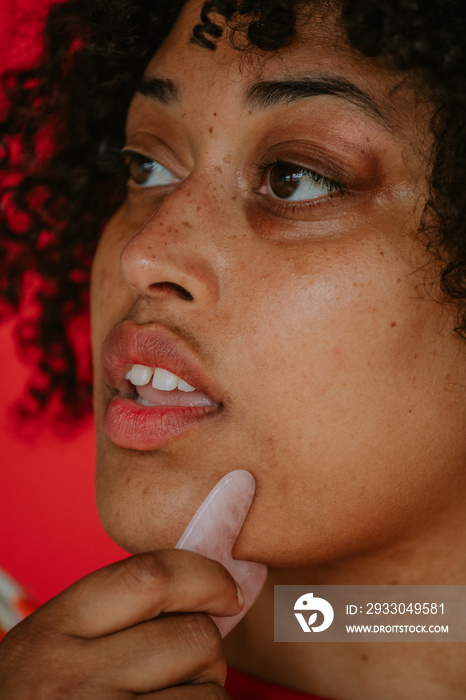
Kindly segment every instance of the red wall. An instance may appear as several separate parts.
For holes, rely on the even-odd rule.
[[[12,427],[9,406],[20,397],[28,371],[16,359],[11,334],[11,324],[0,325],[1,390],[0,395],[0,566],[8,571],[22,583],[42,602],[54,595],[78,578],[101,566],[124,556],[123,552],[113,544],[104,532],[98,520],[93,499],[94,437],[91,423],[76,438],[66,441],[60,440],[50,432],[45,432],[33,439],[19,436]],[[24,56],[34,52],[38,25],[33,12],[45,6],[45,0],[0,0],[0,68],[25,60]]]
[[[14,432],[8,408],[12,402],[21,396],[21,389],[28,371],[16,360],[9,325],[0,326],[1,391],[0,396],[0,566],[8,571],[31,591],[39,601],[43,602],[83,575],[107,563],[121,558],[125,554],[112,543],[101,527],[95,508],[93,494],[94,464],[94,435],[92,425],[88,425],[76,438],[66,441],[59,439],[50,432],[39,435],[35,440],[22,438]]]

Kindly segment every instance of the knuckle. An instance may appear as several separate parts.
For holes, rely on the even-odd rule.
[[[162,557],[145,553],[126,559],[123,564],[122,576],[124,585],[136,589],[141,592],[146,592],[151,595],[155,593],[165,591],[170,588],[172,584],[173,576],[170,566]]]
[[[217,627],[211,618],[206,613],[197,613],[186,616],[186,619],[192,644],[196,647],[213,661],[223,658],[223,650],[221,636]]]
[[[227,668],[224,656],[221,636],[217,627],[210,617],[204,613],[195,613],[184,616],[182,626],[179,632],[183,637],[184,641],[194,653],[189,655],[197,659],[197,663],[192,672],[191,680],[206,683],[211,682],[223,684],[226,679]]]

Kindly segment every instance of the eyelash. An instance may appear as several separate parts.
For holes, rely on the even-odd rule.
[[[319,207],[329,202],[327,201],[337,195],[344,196],[347,192],[347,188],[339,182],[333,179],[326,177],[311,169],[301,166],[300,164],[282,159],[277,159],[264,163],[257,163],[255,167],[258,174],[258,185],[255,191],[264,183],[274,167],[279,167],[299,170],[309,176],[312,181],[317,185],[321,185],[329,189],[327,196],[313,199],[297,201],[281,200],[278,198],[269,197],[267,207],[272,206],[277,214],[292,213],[297,210]]]

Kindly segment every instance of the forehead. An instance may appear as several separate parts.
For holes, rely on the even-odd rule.
[[[367,58],[350,46],[339,12],[328,8],[309,7],[298,15],[295,36],[291,44],[275,52],[262,52],[256,49],[243,51],[233,48],[225,37],[216,42],[216,50],[212,51],[191,43],[193,27],[199,23],[203,1],[186,2],[174,27],[152,59],[146,71],[146,76],[167,79],[175,84],[181,99],[202,92],[204,104],[227,103],[227,94],[237,101],[241,100],[246,106],[251,87],[259,82],[283,80],[324,79],[328,87],[330,80],[353,85],[353,99],[356,93],[367,97],[366,106],[372,105],[386,121],[396,127],[413,121],[413,112],[426,112],[426,105],[414,88],[415,80],[411,74],[393,70],[383,58]],[[359,99],[359,106],[363,107],[364,100]],[[347,90],[344,97],[351,98]]]

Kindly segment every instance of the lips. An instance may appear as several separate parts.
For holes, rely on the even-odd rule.
[[[175,334],[166,328],[155,324],[139,325],[131,321],[123,321],[114,328],[107,337],[102,347],[102,359],[103,379],[110,391],[111,397],[104,414],[104,429],[108,438],[120,447],[139,450],[152,450],[160,448],[217,415],[222,405],[220,391],[208,377],[195,353]],[[174,402],[182,405],[162,405],[152,406],[142,405],[133,386],[125,377],[132,365],[142,365],[164,369],[181,378],[205,397],[202,406],[188,405],[192,400]],[[173,400],[164,403],[174,404]]]

